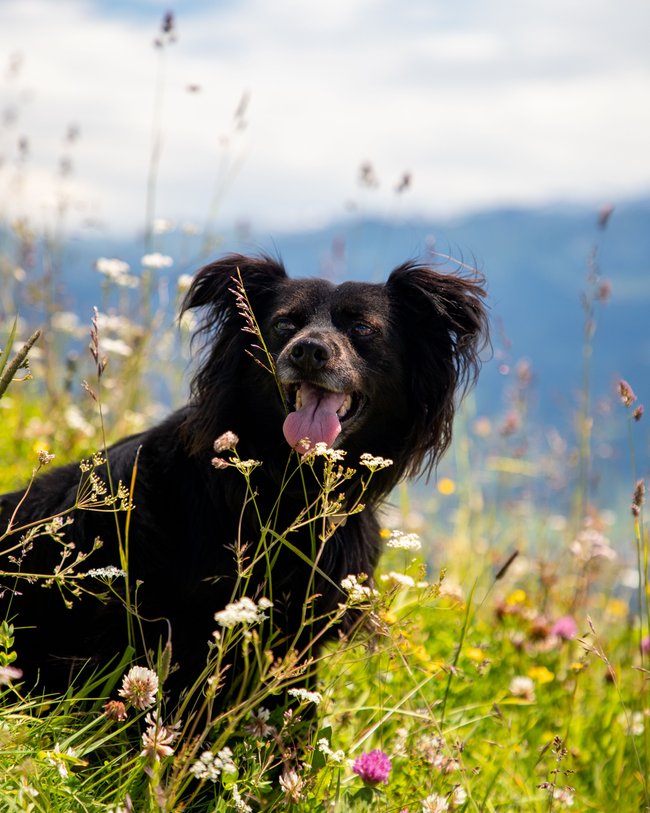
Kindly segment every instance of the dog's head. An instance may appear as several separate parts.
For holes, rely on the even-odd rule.
[[[336,285],[321,279],[290,279],[281,265],[270,259],[231,255],[200,270],[183,302],[183,310],[205,307],[202,331],[210,333],[210,350],[194,381],[193,450],[208,449],[217,434],[227,428],[265,438],[264,448],[283,442],[301,453],[317,442],[346,449],[352,461],[365,451],[395,460],[390,481],[431,467],[448,445],[457,397],[474,380],[479,368],[479,351],[487,339],[487,321],[483,301],[485,293],[480,280],[409,263],[394,270],[385,284],[350,282]]]

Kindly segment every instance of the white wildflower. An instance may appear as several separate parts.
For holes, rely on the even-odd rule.
[[[133,350],[123,339],[115,339],[103,337],[101,341],[101,347],[102,351],[125,357],[129,357],[133,354]]]
[[[10,685],[12,681],[20,679],[23,674],[22,670],[16,667],[9,665],[0,666],[0,686],[6,685]]]
[[[305,455],[303,455],[303,461],[308,461],[316,456],[324,457],[333,462],[340,462],[345,458],[346,452],[340,449],[334,449],[330,447],[324,442],[318,442],[309,448]]]
[[[570,550],[573,555],[582,562],[586,563],[594,559],[603,558],[601,559],[612,560],[617,557],[616,551],[611,547],[609,539],[596,529],[587,527],[581,530],[570,545]]]
[[[434,793],[422,800],[422,813],[444,813],[449,810],[449,807],[447,798]]]
[[[393,465],[393,461],[390,459],[384,458],[367,453],[363,453],[360,457],[360,463],[366,467],[372,472],[375,472]]]
[[[233,450],[239,442],[238,436],[233,431],[226,431],[214,441],[213,448],[216,453],[220,453],[227,450]]]
[[[252,813],[252,807],[245,802],[238,790],[237,784],[232,785],[232,797],[235,808],[239,813]]]
[[[115,282],[120,277],[129,273],[130,268],[129,264],[121,260],[114,258],[105,258],[101,257],[95,263],[95,267],[98,272]]]
[[[526,700],[532,703],[535,699],[535,695],[534,682],[530,677],[524,676],[516,676],[510,681],[509,690],[512,695]]]
[[[413,551],[418,551],[422,547],[419,535],[415,533],[404,533],[398,530],[393,530],[389,539],[385,545],[390,548]]]
[[[223,610],[217,612],[214,617],[218,624],[223,627],[230,629],[240,624],[248,626],[261,622],[266,617],[264,611],[273,605],[267,598],[261,598],[258,605],[253,600],[245,596],[235,602],[227,604]]]
[[[292,801],[298,803],[301,799],[304,782],[295,770],[291,769],[292,770],[285,770],[279,780],[279,783],[286,796]]]
[[[194,279],[193,275],[187,274],[180,274],[177,280],[177,287],[180,293],[184,293],[188,291]]]
[[[118,694],[126,699],[137,709],[144,709],[152,705],[156,700],[159,684],[158,675],[148,667],[134,666],[129,671],[123,679],[122,686],[118,692]]]
[[[190,768],[190,772],[198,779],[216,782],[222,773],[231,774],[237,774],[237,768],[233,760],[233,755],[230,747],[225,747],[216,754],[213,754],[210,750],[206,750]]]
[[[345,752],[341,749],[334,751],[332,750],[329,742],[325,737],[317,741],[317,747],[328,760],[336,764],[342,764],[345,759]]]
[[[301,688],[288,689],[288,694],[293,697],[300,700],[301,702],[312,703],[315,705],[319,705],[322,701],[322,694],[316,691],[311,691]]]
[[[170,232],[174,229],[174,224],[171,220],[163,218],[158,218],[153,220],[152,227],[152,232],[157,235],[164,234]]]
[[[126,572],[112,565],[104,567],[91,569],[84,575],[86,576],[109,581],[118,578],[122,578],[126,577]]]
[[[387,574],[384,574],[380,577],[383,582],[390,582],[393,586],[411,587],[415,587],[415,581],[411,576],[397,572],[392,571]]]
[[[553,792],[553,801],[559,802],[560,806],[569,807],[573,807],[574,801],[574,792],[573,788],[567,787],[562,788],[556,787]]]
[[[377,591],[362,583],[368,579],[367,574],[359,574],[358,576],[350,574],[341,581],[341,586],[346,592],[348,596],[348,603],[352,605],[365,603],[377,595]]]
[[[152,758],[157,762],[163,757],[172,756],[174,752],[172,745],[178,736],[178,724],[171,726],[164,726],[159,717],[155,717],[150,712],[145,719],[147,728],[142,735],[143,749],[140,756]]]
[[[141,259],[141,263],[144,268],[155,270],[171,267],[173,265],[173,261],[172,257],[157,252],[144,255]]]

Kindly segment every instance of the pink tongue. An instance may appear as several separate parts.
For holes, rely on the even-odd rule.
[[[345,393],[337,393],[328,391],[303,382],[300,389],[302,401],[302,405],[300,409],[290,413],[286,418],[283,427],[284,436],[290,446],[300,452],[304,452],[317,443],[322,442],[330,446],[341,431],[341,426],[336,412],[342,405],[346,397]],[[308,438],[310,443],[306,445],[300,443],[304,438]]]

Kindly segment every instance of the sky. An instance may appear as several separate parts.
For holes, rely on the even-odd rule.
[[[317,227],[357,212],[388,217],[446,218],[494,207],[613,203],[650,194],[650,4],[645,0],[332,0],[326,3],[307,0],[185,0],[174,5],[147,0],[1,0],[0,13],[0,218],[28,216],[39,225],[52,225],[63,201],[68,228],[96,229],[105,234],[138,233],[151,216],[202,225],[209,219],[228,228],[237,222],[284,231]],[[173,10],[175,41],[154,47],[165,11]],[[372,167],[361,184],[361,166]],[[406,172],[410,183],[396,192]]]

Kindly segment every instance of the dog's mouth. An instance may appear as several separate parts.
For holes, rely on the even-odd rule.
[[[308,382],[291,383],[285,386],[285,394],[289,412],[283,426],[284,436],[291,447],[302,453],[306,452],[317,443],[325,443],[329,448],[335,443],[345,425],[353,421],[359,414],[363,407],[365,400],[361,394],[353,392],[332,391]]]

